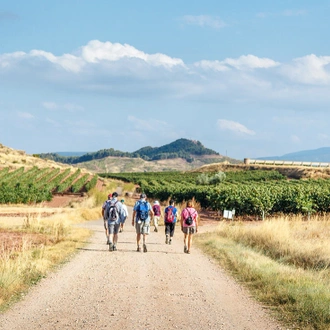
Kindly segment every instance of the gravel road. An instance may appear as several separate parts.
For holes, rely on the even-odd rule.
[[[267,313],[265,309],[249,297],[248,293],[220,268],[193,246],[191,255],[183,253],[183,235],[178,228],[172,245],[165,245],[163,227],[159,233],[152,232],[148,239],[148,253],[136,252],[135,231],[128,220],[124,232],[119,234],[118,252],[109,252],[104,238],[103,220],[85,223],[84,226],[93,229],[95,233],[88,244],[69,262],[40,282],[36,287],[32,288],[22,301],[14,305],[12,309],[0,315],[0,330],[6,330],[25,329],[23,330],[86,329],[188,329],[262,330],[283,329]]]

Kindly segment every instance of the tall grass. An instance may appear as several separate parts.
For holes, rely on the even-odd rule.
[[[11,229],[7,227],[8,235],[13,231],[21,235],[20,242],[16,245],[10,248],[6,245],[4,241],[0,241],[0,310],[4,310],[13,302],[20,298],[22,294],[26,290],[32,285],[36,283],[57,265],[67,261],[69,257],[75,253],[79,247],[83,246],[90,235],[90,231],[72,226],[74,224],[82,221],[99,219],[101,215],[100,211],[100,207],[91,207],[95,202],[93,199],[89,199],[82,203],[81,207],[74,208],[70,208],[54,215],[43,219],[41,215],[28,217],[22,226]]]
[[[317,219],[307,222],[298,217],[294,219],[285,218],[267,221],[256,224],[230,223],[222,223],[216,232],[202,235],[196,238],[196,243],[234,274],[237,278],[248,286],[257,298],[276,312],[278,317],[287,323],[294,323],[296,328],[303,329],[330,329],[330,270],[329,266],[330,222]]]

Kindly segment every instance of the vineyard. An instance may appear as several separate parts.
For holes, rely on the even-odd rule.
[[[77,169],[72,173],[70,168],[61,171],[59,168],[43,168],[41,169],[35,166],[27,170],[23,166],[15,170],[11,170],[7,167],[0,170],[0,204],[11,203],[15,204],[20,203],[39,203],[43,201],[50,201],[54,193],[78,193],[88,191],[97,185],[98,175],[81,174],[81,169]]]
[[[219,211],[235,209],[235,215],[251,215],[258,216],[282,213],[287,214],[298,214],[325,213],[330,211],[330,179],[289,180],[277,171],[250,170],[246,171],[226,172],[221,183],[203,185],[197,183],[201,173],[159,172],[161,173],[137,173],[105,174],[101,176],[137,183],[142,191],[146,193],[149,198],[156,198],[163,201],[173,198],[179,203],[194,198],[204,208]]]

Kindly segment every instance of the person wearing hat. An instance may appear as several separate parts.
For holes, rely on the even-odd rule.
[[[154,215],[153,217],[154,229],[155,232],[158,232],[158,224],[159,220],[162,215],[161,208],[158,201],[154,201],[152,208]]]
[[[103,203],[102,208],[102,217],[104,221],[104,225],[106,238],[106,244],[109,244],[109,239],[108,226],[108,222],[105,216],[105,211],[107,204],[111,199],[112,198],[112,194],[110,194],[112,193],[108,194],[108,199]]]
[[[128,217],[129,216],[128,211],[126,204],[123,203],[125,203],[124,199],[121,199],[121,203],[125,214],[125,218],[124,222],[121,222],[119,232],[122,232],[124,228],[124,225],[125,221]]]
[[[146,237],[150,231],[150,219],[153,215],[152,208],[150,204],[146,199],[146,194],[142,193],[140,196],[140,200],[137,201],[133,209],[132,222],[132,226],[135,226],[136,232],[137,252],[141,251],[140,245],[141,235],[143,236],[143,252],[147,252]]]

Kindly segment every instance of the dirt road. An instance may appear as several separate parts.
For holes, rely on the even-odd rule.
[[[0,330],[71,329],[182,329],[269,330],[282,328],[268,316],[262,307],[249,298],[248,294],[216,265],[194,247],[190,255],[183,253],[182,233],[177,229],[173,245],[165,245],[163,227],[159,233],[152,232],[148,240],[148,253],[136,252],[135,233],[128,220],[124,232],[120,234],[117,252],[109,252],[104,238],[103,220],[84,224],[95,231],[90,243],[70,262],[41,282],[27,294],[23,301],[19,302],[10,310],[0,316]]]

